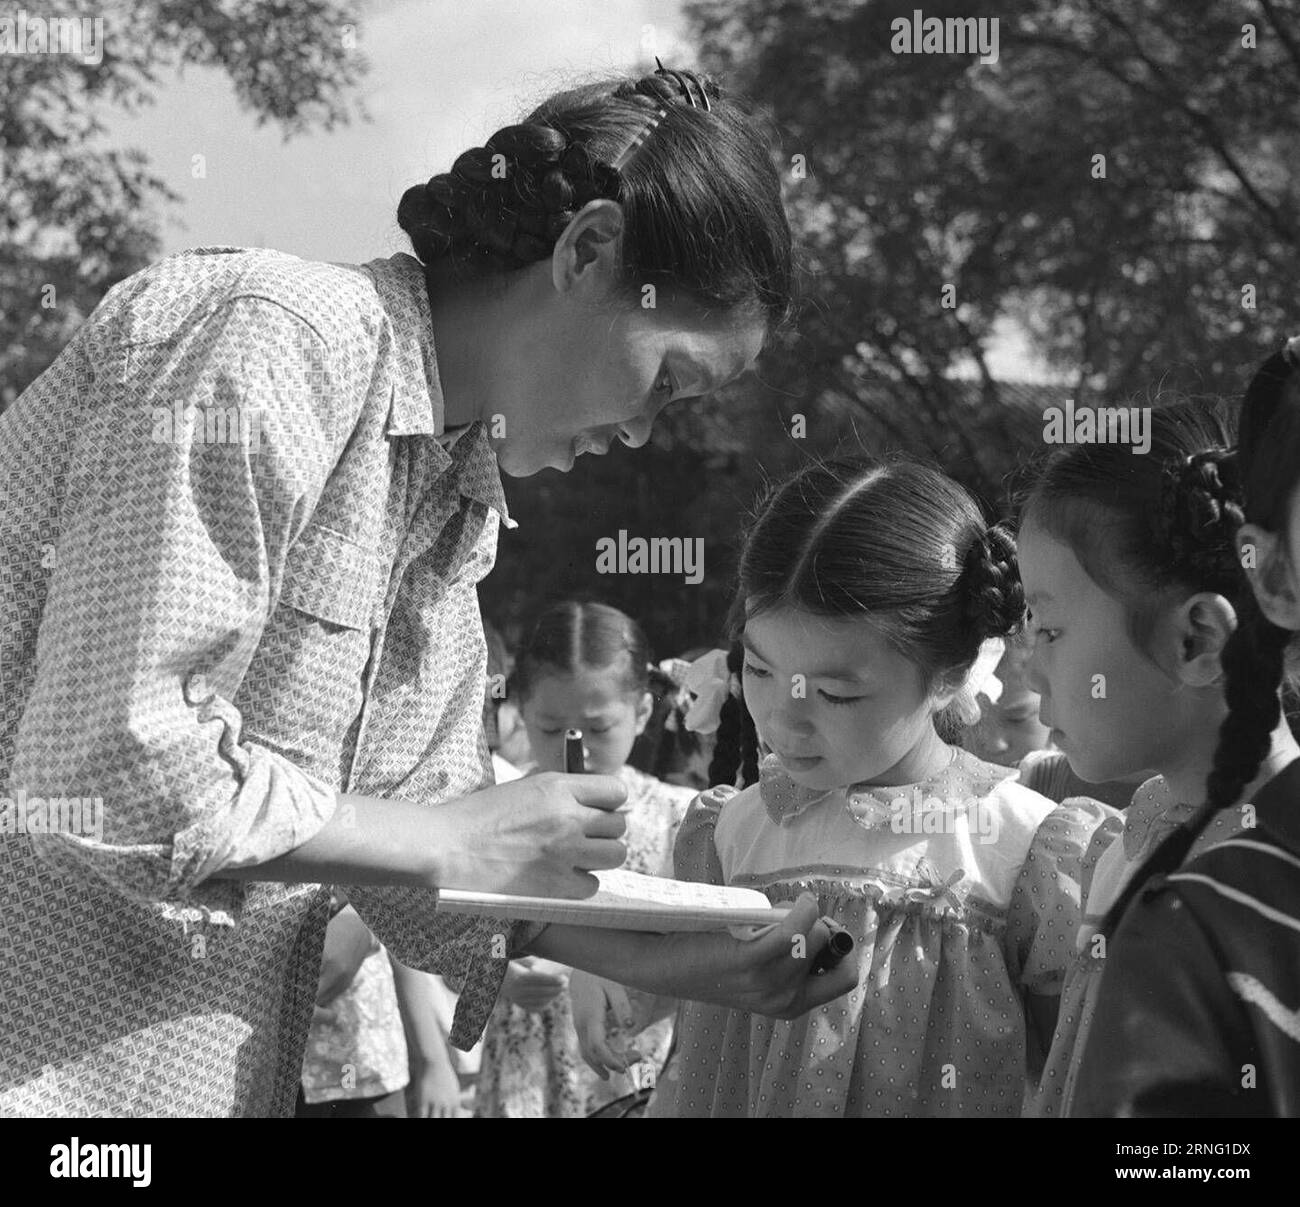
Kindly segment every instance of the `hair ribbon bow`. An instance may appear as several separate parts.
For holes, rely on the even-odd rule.
[[[715,733],[719,726],[722,707],[728,695],[740,696],[739,678],[727,668],[727,651],[714,648],[685,666],[679,679],[691,699],[684,718],[685,729],[703,734]]]

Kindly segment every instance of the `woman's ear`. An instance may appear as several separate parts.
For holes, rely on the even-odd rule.
[[[1224,596],[1210,592],[1200,592],[1186,599],[1175,612],[1172,621],[1170,636],[1177,646],[1173,659],[1174,672],[1185,686],[1196,688],[1210,687],[1222,680],[1223,672],[1220,659],[1223,649],[1237,627],[1236,611]]]
[[[637,708],[635,716],[635,732],[639,736],[644,732],[654,710],[654,695],[647,690],[642,696]]]
[[[1246,523],[1238,531],[1237,540],[1240,557],[1261,612],[1273,625],[1290,630],[1300,630],[1300,584],[1297,580],[1300,569],[1292,565],[1278,536],[1254,524]]]
[[[593,298],[601,298],[608,292],[617,278],[621,255],[621,239],[623,228],[623,212],[619,203],[606,199],[597,199],[587,204],[576,214],[557,241],[552,254],[552,276],[555,289],[562,294],[581,289],[592,292]]]

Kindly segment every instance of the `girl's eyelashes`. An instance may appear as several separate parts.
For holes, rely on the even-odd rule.
[[[671,396],[675,391],[675,385],[670,371],[666,368],[660,372],[655,384],[654,389],[656,394]]]
[[[829,703],[836,705],[846,705],[855,703],[865,698],[862,696],[848,697],[836,696],[819,689],[819,695]]]
[[[855,696],[849,697],[837,696],[819,689],[818,695],[829,703],[837,705],[846,705],[855,703],[865,698],[864,696]],[[771,672],[758,667],[747,660],[743,664],[743,672],[758,678],[767,678],[771,676]]]

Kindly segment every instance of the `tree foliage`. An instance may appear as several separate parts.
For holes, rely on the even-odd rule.
[[[860,414],[873,438],[934,454],[970,484],[994,488],[1033,434],[988,367],[988,350],[1001,324],[1017,323],[1069,384],[1058,393],[1094,403],[1117,401],[1161,385],[1196,391],[1239,391],[1253,365],[1295,321],[1294,270],[1300,243],[1297,164],[1300,134],[1300,7],[1292,0],[1032,0],[1011,7],[982,0],[882,3],[859,0],[694,0],[686,8],[698,31],[702,63],[772,109],[784,136],[790,208],[805,258],[809,300],[783,376],[828,415]],[[927,17],[999,19],[999,59],[981,64],[973,54],[895,54],[892,23],[920,6]],[[970,417],[971,388],[978,389],[983,415]],[[958,368],[972,374],[977,385],[953,385]],[[806,176],[789,170],[801,154]],[[957,305],[943,306],[946,284]]]
[[[356,26],[347,4],[329,0],[61,0],[54,5],[38,1],[22,5],[30,35],[32,19],[83,17],[103,20],[99,55],[24,53],[0,55],[0,410],[45,368],[111,285],[149,263],[160,253],[159,210],[177,197],[150,169],[146,150],[109,147],[103,117],[110,105],[131,113],[154,102],[163,77],[191,66],[217,68],[227,75],[241,104],[262,123],[276,122],[288,137],[316,127],[329,129],[358,112],[347,97],[366,67],[356,48]],[[0,17],[17,17],[8,5]]]

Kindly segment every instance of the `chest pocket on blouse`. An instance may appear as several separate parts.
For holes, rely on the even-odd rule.
[[[372,649],[372,630],[379,558],[363,546],[324,526],[310,526],[289,550],[278,606],[272,611],[241,691],[240,705],[247,737],[288,757],[298,765],[339,787],[345,782],[364,701],[365,676]]]
[[[334,530],[318,525],[304,531],[288,553],[280,603],[331,625],[368,631],[374,611],[378,586],[377,558],[369,549]]]

